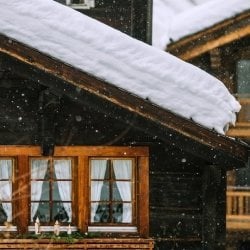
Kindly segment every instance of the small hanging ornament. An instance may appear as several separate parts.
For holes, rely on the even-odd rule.
[[[57,236],[59,236],[60,232],[60,225],[57,219],[54,225],[54,234]]]
[[[40,222],[39,217],[37,217],[35,223],[35,232],[36,236],[38,234],[40,234]]]
[[[70,223],[68,226],[67,233],[69,235],[71,235],[72,231]]]

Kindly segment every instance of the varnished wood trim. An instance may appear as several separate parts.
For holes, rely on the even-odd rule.
[[[17,158],[18,172],[18,176],[17,180],[18,184],[18,210],[16,214],[16,216],[18,224],[18,228],[19,232],[23,234],[27,232],[28,226],[30,222],[29,215],[30,217],[30,210],[29,203],[30,205],[29,195],[30,191],[29,180],[29,159],[27,155],[19,155]]]
[[[149,174],[148,176],[149,170],[149,161],[148,157],[138,157],[138,161],[139,179],[139,204],[138,208],[139,230],[139,235],[143,237],[148,237],[149,233]]]
[[[233,18],[224,21],[213,26],[196,33],[183,38],[173,43],[168,45],[167,50],[168,51],[181,58],[184,60],[190,60],[195,57],[212,49],[223,45],[239,39],[246,36],[250,34],[250,27],[249,23],[250,11],[247,11],[241,14],[240,14]]]
[[[54,154],[54,156],[79,156],[106,157],[120,157],[118,156],[126,157],[143,156],[147,156],[149,155],[149,151],[148,147],[135,147],[113,146],[62,146],[57,146],[59,147],[55,147]]]
[[[41,147],[37,146],[29,146],[9,145],[0,145],[0,156],[13,156],[22,155],[37,156],[41,156]]]
[[[192,59],[200,55],[213,49],[217,48],[221,46],[242,38],[250,34],[250,25],[248,25],[248,26],[235,31],[227,34],[214,40],[206,42],[205,44],[195,47],[192,49],[190,49],[184,53],[177,56],[180,58],[187,61]]]

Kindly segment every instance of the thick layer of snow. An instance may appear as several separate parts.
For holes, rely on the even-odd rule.
[[[224,129],[230,123],[235,123],[235,114],[240,108],[239,104],[220,81],[203,71],[174,57],[167,53],[138,41],[82,14],[51,0],[9,0],[0,2],[0,33],[1,33],[39,50],[84,71],[126,90],[143,98],[148,98],[153,103],[187,118],[191,118],[198,123],[208,128],[213,128],[219,132],[224,134]]]
[[[180,4],[180,1],[174,1],[170,4],[171,0],[154,0],[153,13],[153,45],[158,48],[165,49],[170,40],[176,41],[184,37],[202,30],[231,17],[235,16],[235,15],[250,9],[250,0],[206,0],[194,3],[193,5],[187,0],[184,1],[185,4]]]

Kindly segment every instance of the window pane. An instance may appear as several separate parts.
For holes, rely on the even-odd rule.
[[[105,181],[106,182],[98,181],[92,181],[91,184],[91,201],[108,201],[110,198],[109,182]]]
[[[39,218],[40,222],[49,222],[50,220],[49,206],[49,202],[32,202],[31,205],[31,210],[35,209],[36,213],[35,211],[33,217],[31,212],[31,221],[35,221],[37,217]]]
[[[12,199],[12,182],[10,181],[0,181],[0,193],[1,201],[11,201]]]
[[[55,201],[71,201],[72,186],[72,182],[70,181],[56,181],[58,182],[53,182],[52,199]]]
[[[103,203],[99,204],[95,203],[92,203],[91,207],[91,211],[92,215],[91,216],[91,222],[102,223],[106,223],[110,221],[110,207],[108,203]]]
[[[9,222],[13,221],[12,220],[12,204],[10,203],[6,203],[2,202],[4,203],[0,203],[0,224],[3,224],[8,221]]]
[[[115,223],[122,223],[123,217],[123,204],[121,203],[117,204],[113,204],[112,209],[112,221]]]
[[[0,160],[0,180],[3,180],[12,179],[12,160]]]
[[[50,194],[49,186],[49,182],[47,181],[31,181],[31,199],[32,201],[36,201],[45,200],[43,201],[49,200],[49,192]]]
[[[13,161],[10,159],[1,159],[0,162],[0,201],[1,199],[0,208],[0,224],[4,224],[5,221],[11,222],[12,220],[12,173]]]
[[[127,181],[118,181],[116,182],[117,188],[114,189],[117,191],[114,191],[114,200],[131,201],[132,199],[132,183]],[[115,195],[116,193],[116,197]]]
[[[31,164],[31,179],[45,179],[45,177],[48,167],[48,160],[46,159],[32,159]],[[50,177],[48,176],[46,176],[46,179]]]
[[[113,160],[113,165],[114,169],[115,177],[116,180],[123,179],[131,180],[132,178],[132,160],[126,159],[127,160],[120,159],[118,160]]]
[[[107,167],[107,160],[91,160],[91,179],[104,179]]]
[[[60,222],[71,222],[72,220],[71,203],[67,203],[55,202],[54,204],[53,202],[52,215],[54,221],[58,220]]]
[[[237,79],[238,89],[237,91],[239,94],[248,93],[249,95],[250,91],[250,60],[239,60],[237,64]]]
[[[72,172],[71,167],[71,160],[54,160],[54,164],[55,172],[56,179],[71,179]]]

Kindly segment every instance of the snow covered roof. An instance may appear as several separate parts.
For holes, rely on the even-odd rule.
[[[191,119],[207,128],[214,129],[220,133],[224,134],[225,127],[235,122],[235,112],[239,111],[240,105],[220,81],[203,71],[190,64],[186,63],[171,55],[132,38],[76,11],[51,0],[38,0],[34,1],[28,0],[9,0],[0,2],[0,33],[17,40],[44,53],[49,55],[107,82],[138,96],[144,99],[148,99],[153,103],[186,118]]]
[[[188,0],[186,0],[182,3],[186,3],[180,8],[180,1],[172,1],[172,4],[168,3],[172,0],[154,0],[153,13],[153,45],[161,49],[165,49],[168,43],[169,45],[170,41],[177,41],[182,38],[189,35],[196,33],[215,24],[225,20],[245,11],[250,10],[250,1],[246,0],[206,0],[197,4],[197,3],[192,5]]]

